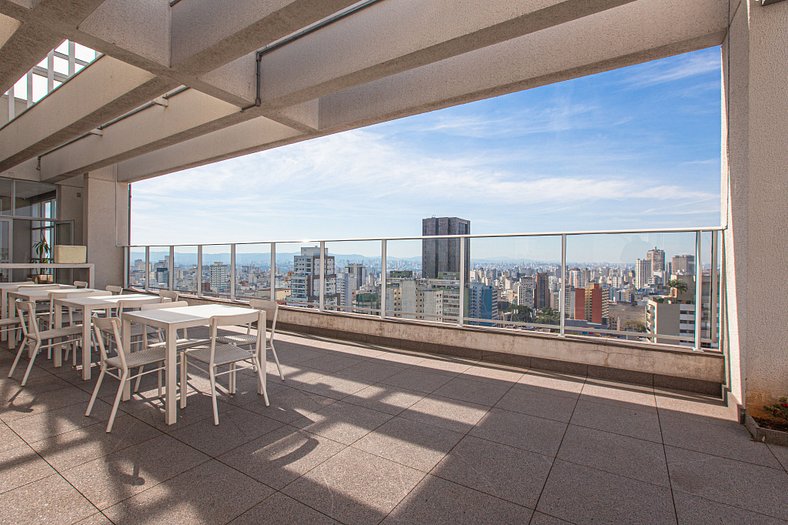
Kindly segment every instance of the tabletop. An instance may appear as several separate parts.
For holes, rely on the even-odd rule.
[[[22,282],[4,282],[0,283],[0,290],[7,289],[15,289],[21,286],[30,287],[31,289],[41,287],[48,287],[57,286],[61,288],[65,288],[76,289],[73,285],[60,284],[54,283],[56,284],[39,284],[28,281],[24,281]]]
[[[104,296],[93,295],[85,297],[74,296],[57,298],[55,300],[56,304],[75,308],[92,307],[99,307],[114,306],[121,302],[144,304],[149,303],[157,303],[161,301],[161,297],[156,295],[140,294],[110,295],[109,293]]]
[[[185,328],[209,325],[212,316],[249,315],[252,322],[260,312],[253,308],[213,304],[182,307],[157,309],[129,312],[123,313],[123,319],[134,323],[138,323],[161,328]]]
[[[49,300],[51,294],[57,295],[64,294],[91,293],[99,292],[104,290],[91,289],[89,288],[72,288],[50,289],[44,289],[30,288],[32,289],[17,290],[9,293],[30,301],[40,301]]]

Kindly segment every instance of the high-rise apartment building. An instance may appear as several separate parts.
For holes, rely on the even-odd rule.
[[[536,276],[535,296],[534,303],[536,310],[543,310],[551,306],[551,293],[549,285],[549,274],[545,272],[538,272]]]
[[[647,259],[637,259],[635,265],[635,286],[639,289],[648,287],[651,282],[652,274],[651,261]]]
[[[653,249],[649,250],[646,255],[646,259],[650,261],[652,274],[658,274],[663,277],[665,270],[665,251],[655,247]]]
[[[468,293],[468,317],[473,320],[468,320],[468,324],[473,324],[485,326],[494,326],[495,322],[487,323],[475,320],[482,319],[498,320],[498,290],[492,286],[486,285],[479,282],[474,282],[469,284]]]
[[[422,244],[422,277],[434,279],[444,277],[448,274],[455,274],[459,279],[460,265],[460,239],[423,239]],[[422,236],[455,235],[470,234],[470,221],[455,217],[434,217],[422,219]],[[468,276],[470,269],[470,246],[468,242],[465,252],[465,283],[469,282]]]
[[[287,300],[288,304],[295,304],[302,305],[319,302],[322,271],[320,265],[320,247],[302,247],[300,255],[294,256],[294,268],[291,280],[291,293]],[[338,299],[334,257],[326,255],[325,260],[326,267],[324,301],[326,306],[337,306]]]
[[[210,290],[217,293],[229,293],[229,266],[219,261],[215,261],[209,268],[209,276]]]
[[[695,274],[695,259],[694,255],[677,255],[672,258],[671,264],[672,268],[671,270],[673,274],[678,275]]]

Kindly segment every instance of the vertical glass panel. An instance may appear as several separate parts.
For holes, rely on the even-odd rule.
[[[466,285],[464,310],[465,324],[470,325],[506,327],[511,329],[547,332],[557,332],[560,324],[561,237],[513,237],[509,238],[474,238],[469,241],[470,275]]]
[[[174,290],[192,294],[197,294],[197,246],[177,246],[174,251]]]
[[[54,59],[54,70],[58,73],[65,75],[68,75],[68,61],[62,58],[56,56]]]
[[[47,94],[47,78],[41,76],[37,74],[32,74],[33,86],[33,102],[37,102]]]
[[[75,47],[75,57],[80,60],[87,62],[91,62],[95,59],[96,55],[95,51],[76,42]]]
[[[132,287],[143,288],[145,284],[145,278],[147,270],[145,266],[145,248],[133,247],[129,249],[129,259],[128,263],[129,273],[129,285]]]
[[[0,215],[12,215],[13,211],[12,202],[13,181],[8,179],[0,179]]]
[[[0,220],[0,262],[6,263],[11,262],[10,258],[11,236],[11,220]],[[11,280],[11,270],[4,270],[0,270],[0,282],[7,282]]]
[[[56,199],[56,186],[52,184],[24,181],[15,181],[15,215],[28,217],[51,218],[55,217],[54,203]]]
[[[687,346],[694,345],[695,279],[695,233],[651,233],[645,234],[569,236],[567,242],[567,288],[566,333]]]
[[[328,273],[326,277],[326,309],[343,312],[373,315],[379,315],[381,302],[380,278],[381,274],[381,241],[365,241],[363,242],[336,242],[326,243],[326,269]]]
[[[262,244],[242,244],[236,245],[236,263],[235,276],[236,280],[235,293],[237,299],[250,299],[254,298],[271,299],[271,247],[269,243]]]
[[[721,267],[720,263],[721,257],[720,235],[716,232],[703,232],[702,237],[702,253],[701,257],[702,275],[702,298],[701,305],[702,309],[701,330],[701,348],[719,350],[719,331],[720,283]]]
[[[408,319],[416,319],[437,322],[458,323],[460,309],[459,266],[459,243],[449,243],[447,238],[437,238],[423,241],[419,240],[389,241],[387,248],[387,279],[386,312],[387,316]]]
[[[202,253],[202,294],[206,296],[219,297],[230,297],[230,245],[218,245],[216,246],[203,246]]]
[[[169,288],[169,263],[170,255],[169,248],[165,246],[152,246],[150,249],[150,259],[149,288],[155,290]]]
[[[315,243],[276,243],[276,300],[290,306],[309,307],[316,308],[319,304],[319,290],[320,280],[318,276],[319,264],[319,245]]]

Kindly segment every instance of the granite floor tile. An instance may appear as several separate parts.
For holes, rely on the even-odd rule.
[[[294,388],[281,386],[269,389],[269,397],[270,405],[267,407],[258,400],[241,405],[244,409],[256,412],[278,421],[301,427],[313,423],[312,414],[337,401],[338,400]]]
[[[369,386],[342,399],[344,402],[364,407],[386,413],[396,415],[400,413],[425,397],[424,393],[407,390],[382,384]]]
[[[674,492],[684,492],[720,503],[733,505],[748,510],[765,514],[788,521],[788,498],[785,491],[788,486],[788,475],[785,471],[673,447],[666,446],[667,461]]]
[[[436,390],[434,394],[440,396],[487,406],[492,406],[499,401],[504,394],[512,387],[513,383],[496,379],[491,379],[467,377],[461,375],[451,380]]]
[[[537,507],[538,511],[575,523],[608,523],[612,524],[625,523],[676,524],[675,515],[670,488],[663,487],[626,478],[586,467],[565,462],[557,459],[554,464]]]
[[[26,445],[22,445],[0,453],[0,492],[6,492],[21,486],[55,474],[55,470],[45,461],[31,448]]]
[[[462,438],[462,434],[442,428],[401,418],[396,416],[352,445],[354,447],[416,469],[427,472],[435,466],[456,443]]]
[[[557,394],[580,394],[585,380],[585,378],[560,373],[532,370],[523,375],[519,380],[517,384],[526,385],[548,389]]]
[[[72,405],[47,412],[13,420],[7,425],[28,443],[36,442],[60,434],[99,423],[104,423],[108,420],[111,406],[97,399],[90,417],[85,416],[86,405],[80,404]]]
[[[262,436],[219,457],[219,460],[273,488],[280,489],[310,470],[345,449],[346,445],[340,444],[322,436],[301,431],[289,426],[285,426]]]
[[[461,401],[438,396],[433,394],[422,399],[401,413],[400,417],[428,424],[461,433],[466,433],[484,417],[488,410],[487,406],[477,404],[465,401]]]
[[[43,413],[70,405],[79,404],[86,408],[89,398],[89,394],[70,386],[39,393],[35,393],[24,388],[16,395],[6,400],[0,407],[0,419],[7,422],[37,414]]]
[[[475,377],[501,380],[513,383],[517,382],[523,377],[525,370],[514,368],[509,368],[490,364],[492,365],[473,365],[463,372],[461,376]]]
[[[317,434],[347,445],[351,444],[393,417],[392,415],[379,412],[355,405],[338,401],[311,415],[314,422],[304,427],[306,431]]]
[[[248,511],[274,493],[272,489],[216,461],[212,460],[126,500],[106,510],[105,514],[116,524],[151,524],[168,523],[209,524],[226,523]],[[173,493],[180,496],[172,498]]]
[[[656,442],[661,442],[661,435],[657,410],[653,407],[616,401],[601,402],[591,401],[581,396],[575,408],[570,422],[573,424]]]
[[[568,525],[572,522],[565,521],[543,513],[539,512],[534,512],[533,516],[529,524],[530,525]]]
[[[497,403],[496,407],[511,411],[569,423],[578,398],[576,394],[557,393],[553,390],[541,387],[518,384],[512,387]]]
[[[458,373],[423,368],[415,366],[388,377],[381,382],[383,383],[408,390],[426,393],[430,393],[436,390],[455,377]]]
[[[337,520],[350,525],[379,523],[417,484],[424,477],[424,473],[350,447],[317,467],[286,487],[283,492],[289,496]]]
[[[661,444],[588,428],[569,425],[556,458],[623,476],[668,487],[670,487],[664,449]]]
[[[621,402],[652,407],[656,407],[656,402],[653,387],[640,385],[623,384],[599,379],[588,378],[584,384],[581,394],[581,399],[602,403],[612,401],[617,406]]]
[[[231,522],[230,525],[275,525],[288,524],[331,525],[339,524],[338,522],[291,498],[281,493],[277,492]]]
[[[454,482],[530,508],[535,508],[540,493],[546,480],[552,464],[552,458],[523,450],[470,436],[466,436],[432,471],[431,474]]]
[[[494,497],[434,476],[427,476],[388,516],[383,522],[387,525],[400,524],[414,524],[448,525],[485,523],[496,524],[518,524],[529,523],[533,510],[501,500]]]
[[[32,524],[67,525],[88,517],[96,513],[97,509],[57,473],[45,478],[4,493],[0,494],[0,524],[5,525]]]
[[[767,446],[781,464],[786,471],[788,471],[788,447],[776,445],[768,444]]]
[[[679,525],[717,525],[725,523],[747,525],[785,525],[786,522],[763,514],[758,514],[739,508],[712,501],[678,491],[675,491],[674,498]]]
[[[470,434],[488,440],[552,457],[556,454],[567,425],[560,422],[494,408],[471,430]]]
[[[104,509],[137,493],[144,491],[193,467],[207,460],[207,456],[167,435],[159,437],[88,462],[62,472],[63,476],[99,509]]]
[[[4,452],[11,449],[25,444],[25,441],[21,438],[4,423],[0,422],[0,452]]]

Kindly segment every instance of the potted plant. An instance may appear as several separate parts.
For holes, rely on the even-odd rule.
[[[39,241],[34,244],[33,248],[37,257],[33,259],[33,262],[37,262],[46,264],[52,262],[50,256],[51,248],[47,242],[46,237],[42,237]],[[50,283],[54,280],[52,274],[47,274],[43,269],[39,269],[39,272],[33,276],[36,283]]]
[[[779,445],[788,446],[788,397],[782,396],[776,403],[762,407],[765,417],[746,415],[745,425],[753,436],[755,440]]]

